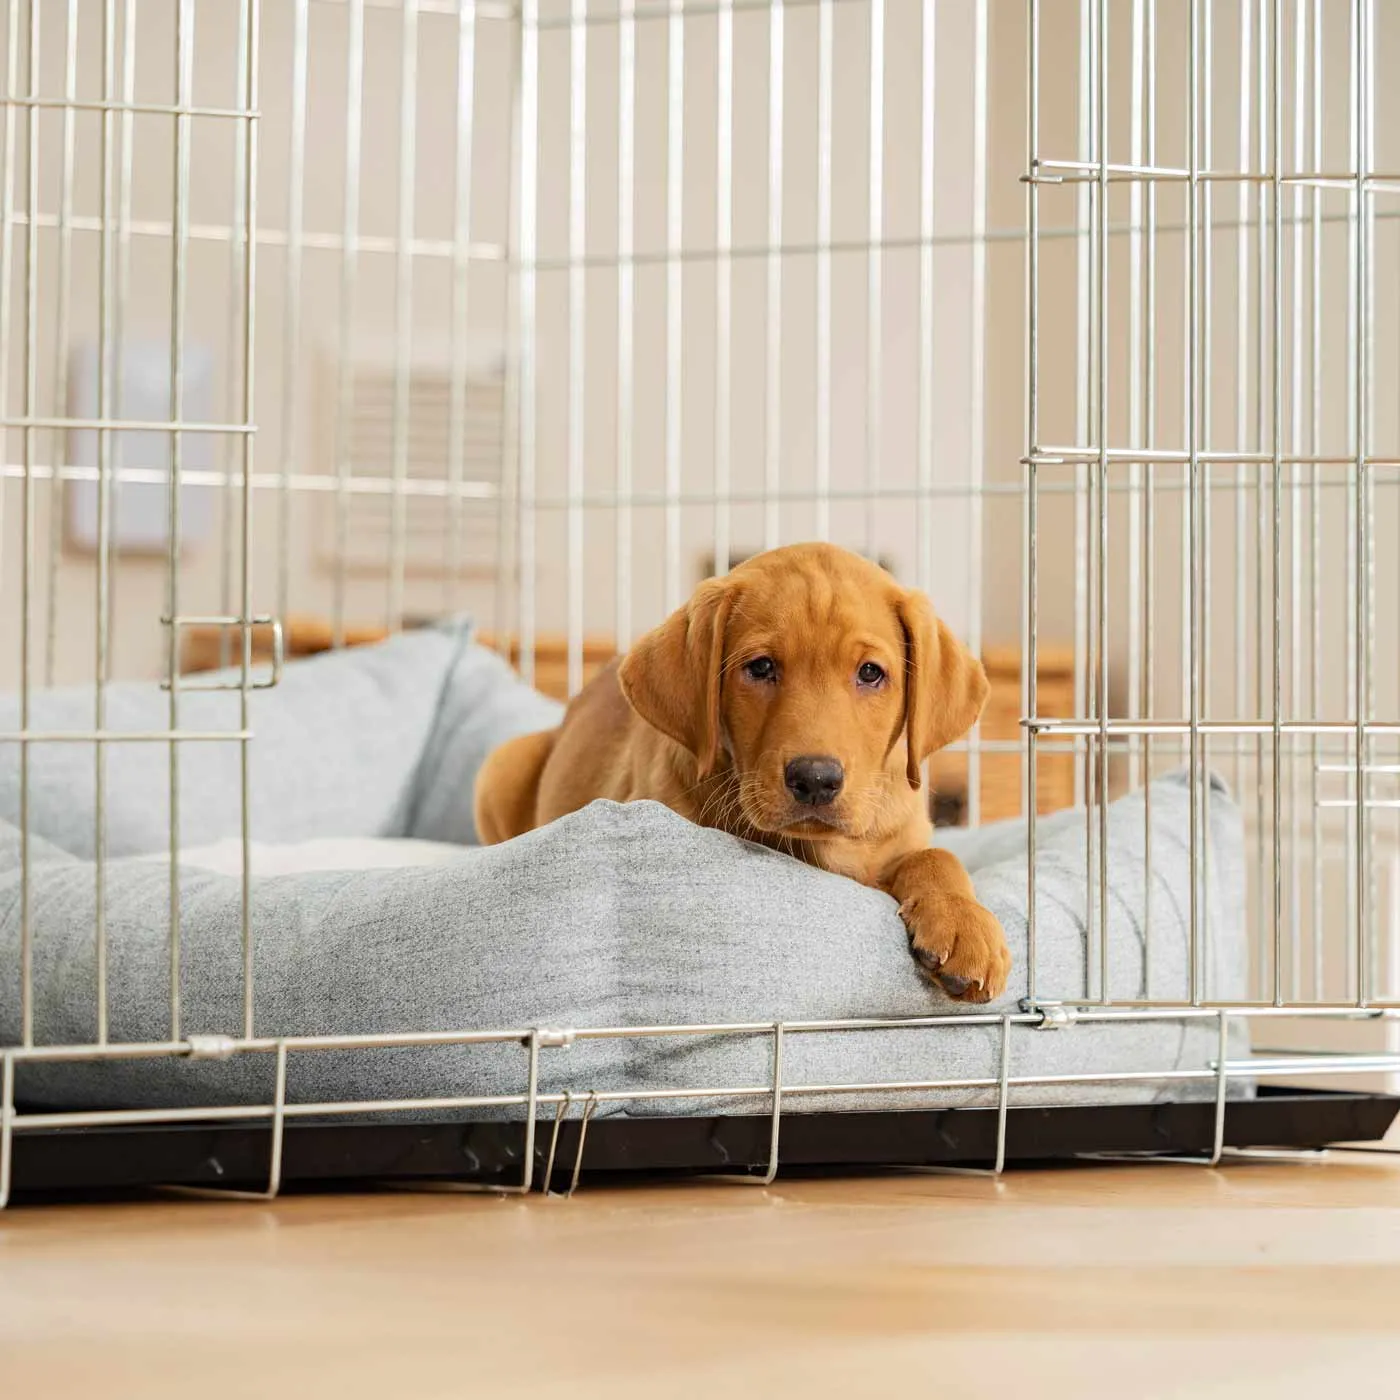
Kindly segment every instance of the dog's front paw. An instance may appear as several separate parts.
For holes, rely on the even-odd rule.
[[[902,903],[899,911],[910,936],[911,949],[922,970],[953,999],[982,1004],[1000,996],[1005,990],[1012,962],[1002,928],[995,917],[974,899],[954,894],[937,893],[913,895]]]

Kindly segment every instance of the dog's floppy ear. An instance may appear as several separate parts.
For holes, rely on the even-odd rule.
[[[906,664],[905,723],[908,781],[913,789],[920,788],[922,760],[966,733],[978,719],[990,689],[982,663],[937,619],[925,595],[911,590],[903,596],[896,607],[905,638]]]
[[[711,579],[701,585],[688,604],[635,643],[622,661],[617,677],[624,696],[641,718],[691,752],[697,760],[700,778],[708,777],[717,762],[721,730],[720,701],[725,645],[725,633],[734,587],[728,579]]]

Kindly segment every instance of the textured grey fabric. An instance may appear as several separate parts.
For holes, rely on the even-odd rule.
[[[468,624],[455,623],[402,635],[388,644],[328,654],[287,666],[280,686],[250,695],[251,825],[259,841],[290,842],[328,836],[403,836],[441,832],[444,840],[473,841],[470,794],[476,771],[489,749],[509,736],[557,724],[561,707],[520,683],[499,656],[470,644]],[[169,745],[117,742],[106,745],[108,855],[121,856],[169,848]],[[92,857],[95,849],[95,755],[88,742],[31,744],[29,831],[77,855]],[[181,845],[200,846],[239,834],[241,821],[240,743],[209,740],[179,745]],[[119,732],[163,731],[169,725],[168,695],[149,683],[118,683],[106,689],[107,729]],[[33,693],[29,727],[35,731],[78,733],[93,729],[94,695],[90,686]],[[240,725],[237,693],[189,690],[179,696],[179,728],[192,733],[234,732]],[[0,742],[0,820],[19,825],[19,745]],[[19,698],[0,697],[0,733],[19,729]],[[198,678],[203,685],[229,682],[234,673]]]
[[[563,706],[522,684],[503,660],[477,646],[466,646],[456,656],[441,692],[441,702],[420,761],[414,802],[402,835],[423,840],[469,844],[476,842],[472,797],[477,771],[491,751],[508,738],[557,726],[563,715]]]
[[[962,1012],[918,976],[892,899],[687,821],[653,803],[599,804],[500,848],[467,848],[449,865],[258,877],[251,902],[258,1035],[806,1020]],[[469,645],[458,628],[291,666],[282,687],[254,698],[253,824],[259,841],[384,833],[442,840],[470,838],[470,787],[484,754],[505,736],[555,722],[559,708],[522,687],[498,659]],[[34,748],[30,894],[37,1038],[42,1043],[83,1042],[94,1036],[95,980],[91,749],[71,744]],[[1124,797],[1110,809],[1109,983],[1114,996],[1176,998],[1187,993],[1188,790],[1179,776],[1151,786],[1152,882],[1146,885],[1144,793]],[[521,1092],[526,1056],[514,1045],[296,1054],[289,1069],[293,1102]],[[168,1035],[169,867],[148,857],[110,860],[104,881],[112,1038],[161,1041]],[[763,1085],[769,1078],[769,1040],[708,1037],[588,1041],[542,1052],[542,1089],[606,1090]],[[20,1066],[18,1092],[27,1104],[119,1107],[268,1101],[272,1057],[258,1054],[219,1063],[162,1061]],[[789,1086],[996,1076],[998,1029],[971,1027],[788,1036],[785,1080]],[[239,881],[188,867],[180,872],[183,1033],[238,1033],[242,1016]],[[1049,998],[1097,990],[1097,926],[1086,936],[1084,814],[1067,812],[1039,823],[1038,991]],[[1161,1022],[1013,1033],[1013,1075],[1204,1067],[1215,1054],[1215,1029],[1206,1023]],[[1204,962],[1209,997],[1239,995],[1245,975],[1241,825],[1234,803],[1218,785],[1210,806],[1211,884]],[[1012,823],[945,836],[972,869],[979,894],[1005,926],[1016,962],[1005,1010],[1026,990],[1025,829]],[[108,848],[115,853],[160,850],[166,842],[164,745],[110,746]],[[0,1045],[17,1040],[21,876],[12,745],[0,745],[0,872]],[[182,826],[186,843],[213,842],[238,832],[236,745],[185,747]],[[990,1102],[988,1089],[911,1095],[793,1096],[788,1109]],[[1145,1080],[1125,1085],[1025,1087],[1018,1103],[1155,1099],[1169,1090]],[[113,725],[160,725],[166,700],[155,687],[113,687]],[[91,713],[71,691],[34,698],[35,727],[86,726]],[[189,697],[184,724],[228,724],[230,696]],[[636,1112],[755,1111],[756,1099],[636,1105]],[[1171,1085],[1173,1097],[1208,1095],[1210,1084]],[[1151,894],[1150,955],[1142,909]]]

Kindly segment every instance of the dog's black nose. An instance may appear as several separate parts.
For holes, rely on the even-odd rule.
[[[841,763],[834,758],[823,756],[801,756],[790,761],[785,768],[785,783],[794,798],[801,804],[817,807],[829,805],[839,793],[844,783],[844,771]]]

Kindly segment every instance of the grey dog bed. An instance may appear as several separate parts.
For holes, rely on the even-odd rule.
[[[430,867],[357,869],[256,877],[251,905],[258,1036],[799,1021],[976,1013],[949,1001],[918,974],[891,898],[682,819],[656,803],[598,804],[499,848],[472,848],[471,787],[484,756],[503,738],[556,723],[560,707],[525,688],[461,623],[289,666],[279,687],[251,697],[251,827],[260,843],[338,837],[402,837],[463,844],[460,856]],[[32,744],[29,813],[36,1042],[83,1043],[95,1036],[94,753],[89,743]],[[107,744],[105,911],[111,1039],[161,1042],[169,1033],[169,868],[156,854],[168,847],[168,744]],[[1152,872],[1147,884],[1144,793],[1121,798],[1110,811],[1109,988],[1115,997],[1177,999],[1187,993],[1188,789],[1179,776],[1151,785]],[[517,1044],[306,1052],[289,1058],[288,1100],[306,1103],[520,1093],[526,1058]],[[102,1064],[21,1063],[16,1086],[22,1103],[55,1108],[267,1103],[272,1093],[272,1055],[247,1053],[224,1060],[139,1059]],[[541,1052],[541,1090],[643,1090],[764,1085],[770,1076],[771,1040],[758,1036],[587,1040]],[[1000,1028],[973,1024],[908,1031],[850,1031],[786,1036],[784,1083],[822,1085],[996,1077]],[[238,1034],[242,1028],[241,883],[225,875],[185,866],[180,872],[182,1034]],[[1217,1032],[1210,1022],[1173,1019],[1012,1033],[1012,1076],[1202,1069],[1216,1056]],[[1086,933],[1085,816],[1066,812],[1038,823],[1038,989],[1045,998],[1097,989],[1098,939]],[[1231,798],[1217,785],[1211,804],[1206,989],[1211,998],[1242,994],[1245,966],[1241,822]],[[1027,926],[1024,824],[941,834],[971,868],[979,895],[1005,926],[1015,963],[1010,989],[993,1010],[1014,1010],[1025,991]],[[180,840],[196,847],[239,834],[240,745],[224,740],[180,745]],[[0,742],[0,1046],[19,1039],[20,861],[17,744]],[[1015,1103],[1114,1102],[1209,1096],[1210,1082],[1133,1082],[1020,1086]],[[897,1095],[876,1092],[792,1097],[790,1110],[994,1102],[986,1087]],[[151,732],[166,725],[168,698],[155,685],[121,684],[108,689],[108,729]],[[92,691],[64,690],[32,697],[31,729],[78,732],[92,725]],[[236,729],[236,695],[192,692],[179,697],[182,733]],[[629,1112],[696,1112],[696,1100],[635,1102]],[[0,732],[19,728],[16,698],[0,696]],[[758,1111],[752,1098],[705,1104],[707,1111]],[[1151,896],[1150,954],[1142,913]]]

